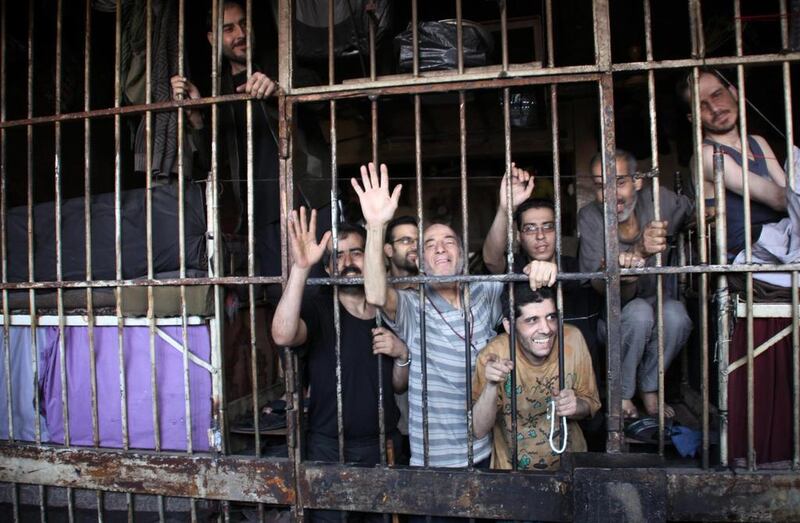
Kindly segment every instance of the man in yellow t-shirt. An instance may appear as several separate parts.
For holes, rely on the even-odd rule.
[[[555,402],[557,416],[565,416],[568,420],[568,452],[586,451],[586,442],[576,420],[593,416],[601,406],[590,356],[583,337],[578,329],[570,325],[564,325],[564,349],[565,389],[558,391],[558,319],[553,288],[546,287],[534,291],[526,284],[515,284],[514,328],[516,337],[516,381],[518,469],[555,469],[559,462],[559,455],[552,451],[548,442],[550,422],[547,418],[551,400]],[[479,354],[473,378],[473,408],[474,434],[480,438],[493,430],[492,468],[511,469],[512,442],[511,427],[511,372],[514,366],[510,358],[509,332],[512,326],[507,317],[502,321],[506,332],[491,340]],[[503,295],[503,311],[509,314],[507,291]],[[560,418],[556,417],[556,429],[560,435]],[[554,443],[560,444],[560,436]]]

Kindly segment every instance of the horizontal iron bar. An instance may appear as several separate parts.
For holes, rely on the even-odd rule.
[[[265,277],[230,276],[218,277],[117,280],[22,282],[0,283],[0,290],[91,288],[98,288],[195,285],[237,285],[282,283],[283,279],[279,276]],[[673,266],[620,269],[621,276],[669,274],[719,274],[761,272],[788,272],[800,270],[800,263],[765,265],[755,264],[727,265],[714,264],[675,267]],[[387,278],[388,283],[434,283],[491,281],[498,282],[525,281],[528,277],[523,274],[498,274],[492,275],[412,276]],[[337,277],[335,278],[309,278],[306,282],[310,285],[356,285],[364,283],[362,277]],[[607,277],[603,272],[570,272],[558,274],[557,279],[562,281],[577,280],[600,279]]]
[[[678,59],[658,61],[648,61],[617,63],[612,65],[612,72],[639,71],[666,69],[676,69],[707,66],[718,67],[734,66],[739,64],[748,65],[777,65],[784,61],[789,62],[800,61],[800,52],[784,52],[776,53],[740,56],[716,57],[709,57],[697,59]]]
[[[629,477],[664,477],[668,520],[797,520],[800,516],[800,476],[792,470],[754,472],[701,470],[693,468],[663,468],[644,462],[634,454],[617,456],[584,454],[585,458],[597,457],[596,461],[583,459],[559,472],[504,472],[444,469],[357,467],[336,464],[302,463],[298,470],[302,504],[307,508],[396,513],[428,513],[432,515],[511,519],[539,519],[567,521],[572,518],[574,497],[572,476],[580,470],[584,478],[593,467],[606,473],[596,475],[606,479],[582,484],[581,489],[596,489],[602,496]],[[174,496],[286,505],[294,502],[291,464],[285,459],[269,460],[238,456],[176,455],[77,448],[48,448],[23,445],[0,445],[0,481],[140,494]]]

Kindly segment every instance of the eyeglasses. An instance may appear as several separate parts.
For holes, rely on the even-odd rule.
[[[529,223],[522,226],[521,233],[528,235],[537,235],[540,233],[547,234],[555,231],[555,222],[547,222],[540,225],[531,224]]]
[[[418,238],[414,238],[406,236],[396,239],[391,242],[392,244],[399,243],[406,246],[414,244],[416,244],[418,240]]]

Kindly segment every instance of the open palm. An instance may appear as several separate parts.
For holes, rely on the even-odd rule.
[[[319,243],[316,240],[316,210],[311,211],[310,220],[307,220],[306,211],[306,207],[300,207],[299,218],[297,211],[293,211],[289,221],[289,226],[290,248],[293,262],[296,267],[303,269],[309,268],[315,264],[321,259],[330,236],[330,231],[327,231]]]
[[[390,196],[389,189],[388,170],[385,164],[380,165],[380,177],[373,162],[361,167],[361,173],[362,185],[355,178],[351,178],[351,183],[359,198],[364,218],[367,224],[384,224],[391,220],[397,208],[402,188],[401,184],[396,185]]]

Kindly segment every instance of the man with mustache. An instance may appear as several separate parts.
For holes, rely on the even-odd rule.
[[[493,339],[479,354],[473,378],[474,420],[474,434],[479,438],[493,431],[492,468],[511,469],[514,441],[518,447],[517,465],[520,470],[542,470],[558,468],[559,454],[553,452],[548,443],[550,426],[553,422],[560,433],[560,417],[568,417],[568,439],[567,450],[571,452],[586,452],[587,445],[577,420],[593,416],[601,406],[595,380],[591,358],[580,331],[571,325],[564,325],[564,377],[565,389],[559,390],[557,337],[558,333],[558,316],[553,288],[546,287],[533,291],[526,283],[515,283],[514,287],[515,307],[512,315],[503,319],[503,326],[506,332]],[[516,372],[517,434],[512,434],[511,405],[511,371]],[[512,328],[516,332],[516,368],[510,357],[509,335]],[[508,316],[509,300],[507,290],[503,295],[503,310]],[[549,419],[551,402],[555,404],[556,419]]]
[[[724,181],[725,189],[727,245],[729,258],[733,259],[745,246],[745,232],[742,163],[742,146],[738,118],[738,93],[736,88],[724,82],[720,74],[712,69],[703,69],[699,75],[700,118],[703,131],[703,172],[708,208],[714,207],[713,153],[715,144],[721,146],[724,157]],[[750,203],[751,238],[753,243],[757,242],[765,224],[778,222],[786,216],[787,207],[786,192],[786,176],[769,144],[761,136],[748,135],[748,176]],[[691,103],[693,77],[689,74],[684,87],[684,101]],[[686,116],[691,120],[691,112]]]
[[[504,285],[497,282],[477,282],[464,285],[454,282],[437,282],[426,285],[426,303],[420,303],[417,290],[397,290],[387,285],[383,248],[386,226],[397,208],[402,186],[398,185],[390,195],[387,167],[381,164],[379,173],[375,165],[361,166],[361,184],[354,179],[350,180],[359,198],[367,227],[367,238],[364,275],[367,301],[380,307],[388,324],[409,345],[411,365],[409,383],[411,466],[465,467],[468,463],[468,435],[467,414],[469,406],[466,390],[478,352],[495,334],[494,328],[501,318],[500,296]],[[465,261],[461,240],[451,226],[441,223],[432,223],[423,230],[423,266],[428,276],[452,276],[462,274]],[[555,282],[557,270],[553,263],[534,261],[525,268],[531,287],[551,285]],[[473,441],[473,457],[476,467],[488,467],[491,450],[490,438],[486,435]],[[428,449],[424,443],[422,387],[421,334],[426,338],[427,420]],[[422,308],[425,315],[425,333],[421,333],[420,314]],[[465,350],[469,350],[470,366],[468,371]],[[467,288],[469,297],[469,308],[465,302]]]
[[[316,210],[307,221],[305,208],[301,207],[299,212],[293,211],[288,224],[292,265],[288,280],[272,321],[272,335],[277,345],[294,347],[305,345],[308,350],[307,361],[310,395],[306,457],[312,461],[339,462],[337,411],[336,337],[333,313],[333,294],[321,292],[312,299],[303,300],[303,293],[310,269],[322,259],[329,274],[336,272],[343,277],[360,277],[364,266],[365,231],[361,227],[345,224],[339,224],[336,260],[331,256],[332,246],[330,231],[325,233],[319,243],[316,239]],[[396,426],[399,415],[392,392],[405,389],[408,376],[409,355],[407,350],[384,354],[373,354],[373,330],[376,325],[377,308],[366,301],[364,287],[357,285],[339,285],[340,325],[341,394],[345,462],[372,465],[380,463],[378,359],[383,358],[382,371],[386,438],[399,448],[399,439]],[[330,511],[312,511],[312,521],[339,521],[339,513]],[[376,514],[371,517],[380,522],[383,516]]]
[[[247,93],[254,99],[252,106],[252,120],[253,226],[255,238],[256,274],[273,276],[281,273],[278,139],[278,112],[273,98],[279,86],[256,64],[256,52],[252,52],[252,75],[247,75],[247,22],[245,10],[241,2],[233,0],[224,0],[221,45],[223,58],[221,70],[221,95]],[[220,157],[219,162],[221,177],[226,183],[221,195],[220,210],[223,230],[246,235],[247,229],[248,126],[245,101],[219,104]],[[296,172],[321,177],[323,166],[327,164],[316,150],[312,153],[303,133],[295,132],[295,149],[299,164],[295,165]],[[173,99],[196,99],[202,97],[198,89],[187,77],[175,76],[171,78]],[[202,109],[186,109],[187,122],[190,129],[200,130],[205,128]],[[212,17],[209,11],[207,22],[207,40],[213,45]],[[209,154],[207,144],[192,144],[205,155]]]
[[[655,222],[652,190],[636,172],[636,159],[626,151],[616,150],[616,178],[618,234],[620,255],[618,262],[621,268],[654,266],[656,253],[665,253],[663,263],[667,264],[668,237],[673,236],[691,220],[694,205],[684,196],[679,196],[665,187],[660,187],[660,202],[661,220]],[[623,306],[621,316],[610,321],[621,321],[622,339],[622,409],[625,417],[634,418],[639,414],[632,400],[637,389],[647,414],[654,417],[658,412],[658,343],[656,310],[657,282],[656,275],[624,277],[620,283]],[[603,195],[601,157],[599,153],[591,160],[590,167],[595,187],[595,200],[582,208],[578,215],[578,228],[580,237],[579,264],[580,272],[595,272],[605,268],[604,248]],[[664,366],[665,370],[688,339],[692,326],[684,305],[678,299],[676,287],[665,277],[663,306],[664,336]],[[593,279],[590,284],[600,295],[605,293],[605,280]],[[598,337],[603,341],[606,337],[606,319],[600,319],[598,327]],[[674,417],[674,409],[666,404],[664,410],[667,417]]]

